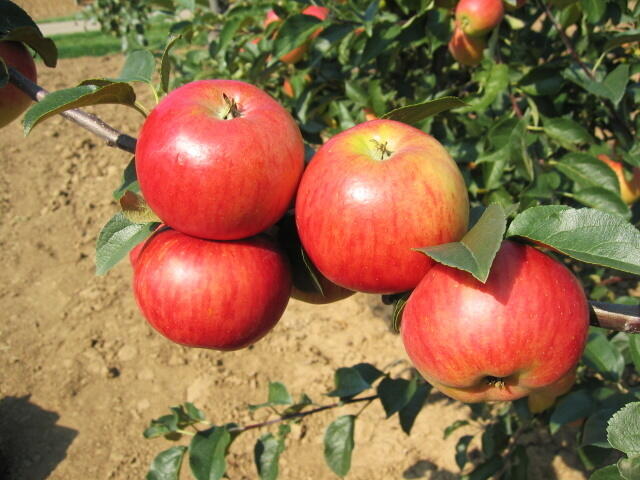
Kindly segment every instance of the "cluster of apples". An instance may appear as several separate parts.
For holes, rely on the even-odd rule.
[[[448,45],[450,53],[459,63],[469,66],[477,65],[482,59],[484,50],[486,46],[486,35],[500,23],[504,15],[503,0],[460,0],[455,9],[455,28]]]
[[[167,338],[184,345],[223,350],[240,349],[260,339],[279,321],[292,291],[291,257],[284,250],[277,232],[293,225],[307,259],[317,270],[325,301],[335,301],[357,291],[384,295],[414,290],[407,301],[400,332],[408,355],[423,376],[447,394],[462,401],[509,400],[530,394],[542,405],[572,386],[575,368],[585,344],[588,325],[588,307],[582,288],[566,267],[530,246],[505,241],[497,256],[489,280],[483,285],[465,272],[439,264],[413,249],[458,241],[467,232],[469,205],[465,182],[455,162],[437,140],[422,131],[400,122],[382,119],[368,121],[340,133],[320,147],[305,170],[303,138],[289,113],[265,92],[247,83],[228,80],[201,80],[173,90],[151,113],[141,128],[136,154],[136,168],[142,194],[164,224],[133,256],[135,298],[149,323]]]

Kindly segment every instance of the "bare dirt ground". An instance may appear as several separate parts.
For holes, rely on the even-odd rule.
[[[268,381],[283,380],[296,396],[304,391],[321,404],[330,400],[322,395],[331,389],[334,368],[367,361],[382,368],[398,360],[407,362],[398,337],[388,331],[389,310],[374,296],[359,295],[329,306],[314,306],[292,301],[276,329],[251,349],[230,353],[188,349],[170,343],[152,330],[138,312],[130,290],[131,268],[125,261],[104,277],[94,277],[94,245],[101,226],[118,210],[111,195],[130,156],[105,145],[90,134],[59,117],[43,123],[24,140],[18,121],[0,131],[0,284],[0,365],[0,478],[20,480],[143,479],[153,456],[171,444],[165,439],[145,440],[141,435],[149,420],[164,414],[169,406],[192,400],[216,423],[235,421],[241,424],[267,419],[268,412],[247,413],[246,404],[265,401]],[[444,441],[442,428],[467,415],[468,409],[435,393],[417,420],[411,437],[404,436],[395,417],[387,421],[378,403],[370,405],[358,421],[351,479],[455,479],[460,475],[454,461],[454,445],[461,434],[474,433],[464,428]],[[324,464],[322,444],[324,429],[336,416],[357,411],[358,406],[312,416],[294,429],[280,463],[282,480],[319,480],[336,478]],[[530,439],[531,478],[572,480],[585,478],[566,436],[541,435]],[[122,56],[62,60],[56,70],[41,68],[40,83],[50,90],[76,85],[81,79],[99,76],[115,76],[123,62]],[[253,444],[263,430],[242,434],[230,449],[229,479],[257,479],[253,462]],[[93,111],[121,130],[136,136],[142,117],[124,107],[105,106]],[[142,101],[150,106],[149,95],[143,90]],[[408,366],[402,362],[392,370],[397,372]],[[190,478],[186,463],[183,478]]]
[[[81,10],[81,8],[75,0],[11,0],[15,3],[27,11],[35,21],[51,18],[75,14]]]

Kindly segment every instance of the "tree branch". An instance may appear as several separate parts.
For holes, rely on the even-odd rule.
[[[116,147],[135,155],[136,142],[135,138],[122,133],[107,124],[98,117],[92,114],[87,113],[79,109],[72,109],[61,113],[62,116],[70,120],[96,135],[104,139],[109,146]],[[12,67],[9,67],[10,82],[18,88],[27,94],[35,101],[40,101],[45,98],[49,92],[33,82]]]
[[[241,432],[270,425],[279,423],[288,420],[296,418],[301,418],[326,410],[350,404],[368,401],[369,402],[379,397],[376,395],[372,395],[366,397],[351,399],[319,407],[306,411],[284,415],[278,418],[259,423],[242,426],[234,427],[227,429],[231,432]]]
[[[606,303],[604,302],[590,301],[591,311],[591,316],[590,320],[592,325],[608,329],[629,333],[640,333],[640,306],[634,306]]]

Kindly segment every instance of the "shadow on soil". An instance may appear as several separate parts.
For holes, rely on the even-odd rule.
[[[19,479],[44,480],[53,472],[56,467],[66,456],[67,449],[78,434],[76,430],[56,425],[60,415],[54,412],[47,411],[30,402],[30,395],[22,397],[6,397],[0,400],[0,479],[10,480]]]

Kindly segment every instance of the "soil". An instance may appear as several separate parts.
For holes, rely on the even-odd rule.
[[[80,3],[90,3],[90,1],[79,2],[75,0],[11,0],[15,3],[28,12],[33,19],[37,21],[51,18],[55,18],[75,14],[81,11]]]
[[[173,443],[164,439],[145,440],[141,434],[151,419],[166,414],[168,407],[190,400],[205,411],[212,422],[249,424],[269,418],[269,411],[248,412],[247,404],[265,402],[268,381],[282,380],[296,397],[304,391],[319,403],[328,403],[335,368],[367,361],[397,374],[409,367],[399,339],[389,331],[390,310],[375,296],[358,295],[331,305],[315,306],[292,300],[282,320],[270,334],[250,349],[229,353],[183,348],[167,341],[149,327],[138,312],[130,289],[131,267],[124,261],[104,277],[94,276],[94,247],[99,229],[119,208],[110,195],[130,157],[58,116],[42,123],[25,140],[18,121],[0,131],[0,265],[0,309],[3,319],[0,329],[0,364],[4,366],[0,387],[0,479],[143,479],[153,456]],[[356,445],[349,479],[454,479],[460,476],[453,457],[459,436],[476,432],[467,426],[443,441],[442,431],[449,424],[468,415],[470,409],[435,392],[417,420],[411,436],[404,435],[395,416],[387,420],[377,401],[363,412],[356,425]],[[336,478],[324,464],[322,442],[325,427],[339,415],[358,412],[359,405],[313,415],[294,427],[281,461],[282,480],[319,480]],[[584,479],[571,439],[575,430],[552,437],[546,433],[527,439],[531,479]],[[82,78],[115,77],[124,62],[121,56],[62,60],[55,70],[41,68],[40,83],[50,90],[76,85]],[[232,445],[228,459],[229,479],[257,479],[253,462],[253,444],[266,428],[245,433]],[[92,111],[124,132],[136,135],[142,119],[138,113],[121,106],[102,106]],[[143,88],[140,97],[143,103],[151,105],[149,92]],[[182,478],[190,478],[186,464]]]

